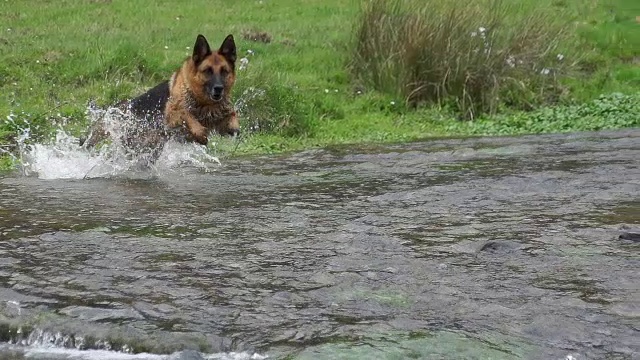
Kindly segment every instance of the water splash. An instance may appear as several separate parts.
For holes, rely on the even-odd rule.
[[[92,126],[100,121],[110,134],[108,143],[93,149],[87,149],[82,147],[78,138],[70,134],[61,126],[56,130],[54,138],[44,143],[32,143],[31,130],[29,125],[18,127],[19,135],[16,139],[18,154],[14,159],[25,176],[35,176],[42,179],[79,179],[112,177],[147,178],[160,176],[164,173],[175,171],[183,167],[193,167],[207,172],[215,170],[221,164],[218,158],[209,154],[206,147],[192,143],[181,143],[171,140],[166,144],[155,162],[148,161],[152,155],[149,151],[140,150],[133,152],[122,143],[123,135],[141,131],[135,126],[139,126],[132,115],[117,108],[100,109],[89,104],[86,112]]]
[[[97,177],[118,174],[118,168],[113,166],[109,169],[105,169],[99,166],[108,163],[107,159],[102,156],[93,154],[81,148],[78,144],[79,140],[60,129],[56,131],[55,139],[49,144],[19,144],[19,151],[21,155],[20,168],[26,176],[36,176],[43,179],[80,179],[90,177]]]
[[[66,130],[67,120],[58,114],[56,119],[59,124],[53,138],[45,142],[35,142],[31,133],[38,133],[38,125],[32,128],[29,123],[30,114],[11,114],[6,119],[19,134],[15,137],[14,152],[0,147],[0,153],[5,153],[12,157],[14,161],[25,176],[33,176],[43,179],[77,179],[123,177],[130,178],[143,178],[158,177],[169,172],[175,172],[185,167],[195,168],[200,171],[209,172],[217,170],[221,164],[219,158],[210,154],[209,150],[219,145],[210,141],[210,148],[194,143],[182,143],[171,140],[166,143],[162,151],[153,163],[148,160],[155,155],[148,151],[138,150],[133,152],[121,141],[129,135],[139,135],[145,131],[154,131],[140,126],[140,122],[132,114],[117,107],[100,108],[90,102],[85,111],[91,127],[100,122],[110,134],[108,143],[89,150],[79,145],[81,141]],[[246,127],[243,131],[244,135],[263,130],[259,125],[270,115],[255,111],[266,98],[267,93],[264,89],[249,87],[236,99],[235,108]]]
[[[250,111],[253,106],[255,102],[263,101],[266,95],[266,91],[265,90],[253,87],[249,87],[245,89],[236,102],[235,106],[236,110],[245,123],[249,123],[249,131],[252,132],[259,131],[261,119],[260,118],[256,118],[254,114]]]

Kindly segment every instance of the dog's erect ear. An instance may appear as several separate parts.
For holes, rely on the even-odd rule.
[[[235,63],[236,59],[236,47],[233,35],[232,36],[231,34],[226,37],[218,51],[221,55],[225,57],[229,62],[234,63]]]
[[[192,57],[193,60],[196,65],[200,64],[204,59],[212,53],[211,49],[206,39],[203,35],[199,34],[196,40]]]

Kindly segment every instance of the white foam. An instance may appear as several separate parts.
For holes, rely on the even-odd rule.
[[[74,360],[162,360],[169,359],[169,355],[158,355],[145,353],[135,354],[130,354],[104,350],[82,350],[48,347],[35,347],[25,349],[24,354],[24,359],[37,359],[55,356],[56,358]]]
[[[168,355],[162,355],[146,353],[131,354],[127,353],[104,350],[81,350],[65,348],[41,346],[33,347],[22,347],[10,345],[0,345],[0,356],[4,351],[21,352],[24,359],[47,359],[82,360],[177,360],[181,359],[180,353],[176,353]],[[269,358],[268,356],[256,353],[240,352],[230,352],[228,353],[200,354],[204,359],[211,360],[264,360]]]
[[[85,346],[84,336],[64,334],[59,332],[46,331],[42,329],[34,329],[28,334],[23,334],[21,327],[17,331],[18,337],[6,343],[0,343],[0,359],[4,359],[6,354],[21,354],[24,359],[50,359],[99,360],[169,360],[192,359],[200,358],[210,360],[266,360],[268,356],[256,353],[240,352],[224,352],[207,354],[194,351],[178,352],[171,354],[161,354],[142,353],[132,354],[130,346],[124,345],[121,351],[113,351],[111,345],[108,341],[100,340],[94,343],[97,349],[83,350]]]

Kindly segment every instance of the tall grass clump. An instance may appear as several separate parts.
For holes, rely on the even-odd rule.
[[[357,81],[366,86],[401,97],[410,105],[434,104],[452,108],[465,118],[473,119],[482,114],[494,114],[504,106],[527,110],[543,104],[557,102],[564,93],[558,79],[570,69],[570,62],[560,49],[568,33],[566,26],[542,10],[533,8],[526,9],[519,4],[498,0],[476,1],[438,0],[371,0],[365,2],[359,21],[356,26],[354,51],[350,68]]]

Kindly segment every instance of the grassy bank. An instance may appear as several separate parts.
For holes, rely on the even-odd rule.
[[[0,149],[10,150],[19,127],[27,124],[32,129],[33,141],[42,141],[59,125],[78,135],[86,127],[85,108],[90,98],[102,106],[138,94],[167,77],[189,53],[198,32],[204,34],[216,45],[229,33],[235,33],[240,54],[249,60],[247,68],[239,72],[235,97],[242,105],[244,137],[234,154],[274,152],[341,143],[403,141],[435,136],[532,133],[640,126],[638,117],[640,80],[640,37],[636,36],[640,28],[636,18],[640,13],[640,4],[635,0],[584,1],[580,0],[522,0],[523,8],[540,9],[555,23],[562,23],[567,36],[557,45],[571,69],[570,76],[559,81],[563,94],[552,104],[537,103],[533,111],[505,108],[487,115],[476,116],[474,121],[460,121],[456,108],[445,102],[413,107],[402,93],[362,81],[352,70],[362,6],[361,1],[317,0],[267,0],[229,2],[197,0],[185,2],[104,0],[27,1],[7,0],[0,9],[0,131]],[[267,32],[270,42],[246,40],[242,34]],[[232,146],[223,141],[223,150]]]

